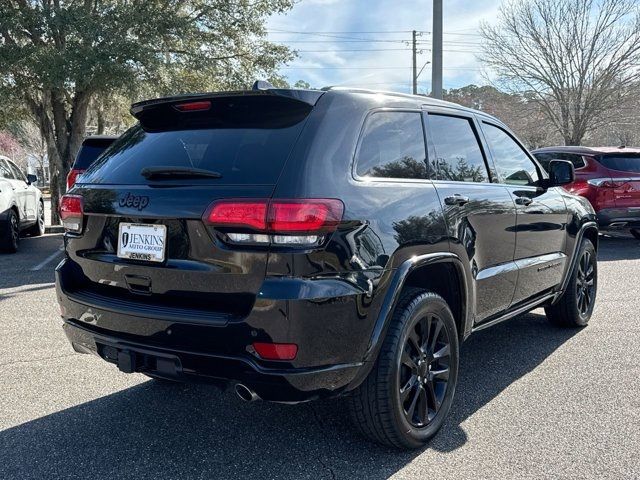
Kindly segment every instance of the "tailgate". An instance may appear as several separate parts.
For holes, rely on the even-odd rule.
[[[240,251],[228,249],[216,236],[215,232],[201,221],[203,213],[212,201],[222,198],[268,198],[273,191],[273,186],[242,186],[214,187],[209,185],[174,188],[123,187],[95,186],[74,190],[84,197],[85,234],[77,237],[67,236],[67,254],[75,264],[74,275],[66,277],[65,291],[85,299],[86,303],[115,305],[116,300],[122,310],[143,309],[152,317],[201,316],[243,317],[250,311],[264,279],[268,256],[268,250]],[[121,223],[145,225],[161,225],[167,227],[163,262],[152,262],[118,257],[119,229]]]

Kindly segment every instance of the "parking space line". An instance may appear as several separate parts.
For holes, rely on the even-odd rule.
[[[59,256],[64,249],[64,247],[60,246],[58,250],[57,250],[41,262],[30,269],[32,271],[37,271],[41,269],[51,262],[52,261],[58,256]]]

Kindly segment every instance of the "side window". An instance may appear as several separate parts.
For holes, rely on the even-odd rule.
[[[14,174],[5,160],[1,159],[0,160],[0,178],[10,179],[14,179],[15,178]]]
[[[544,169],[548,172],[549,166],[550,161],[559,157],[555,154],[551,153],[535,153],[533,154]]]
[[[493,155],[495,166],[502,182],[508,184],[527,186],[528,185],[535,185],[539,178],[537,167],[524,151],[507,132],[491,124],[483,123],[483,127],[486,138]]]
[[[586,163],[582,155],[574,154],[565,154],[563,159],[565,159],[572,162],[574,166],[574,169],[578,169],[582,168],[586,166]]]
[[[7,162],[14,174],[14,178],[18,180],[21,180],[26,181],[24,175],[21,171],[15,164],[11,162]]]
[[[368,117],[356,159],[356,172],[358,176],[367,177],[410,179],[429,179],[426,157],[426,151],[421,112],[382,111],[374,113]]]
[[[436,114],[428,114],[430,140],[434,143],[436,156],[431,165],[436,172],[436,179],[441,180],[475,182],[490,182],[483,153],[480,147],[476,133],[470,119],[452,116]]]
[[[582,155],[577,154],[563,153],[550,153],[539,153],[533,154],[545,170],[548,172],[550,160],[564,160],[571,161],[575,169],[583,168],[586,164]]]

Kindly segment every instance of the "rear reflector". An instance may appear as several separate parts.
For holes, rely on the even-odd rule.
[[[205,111],[209,110],[211,107],[211,101],[207,100],[202,101],[196,101],[179,104],[174,105],[175,109],[182,112]]]
[[[67,190],[70,190],[75,184],[77,180],[78,176],[80,176],[86,170],[80,169],[71,169],[67,177]]]
[[[69,232],[78,233],[82,232],[83,222],[83,197],[78,195],[65,195],[61,198],[60,207],[60,216],[64,229]]]
[[[253,347],[258,355],[262,358],[268,360],[294,360],[297,354],[298,348],[297,344],[277,343],[272,343],[254,342]]]
[[[251,244],[266,244],[270,243],[281,246],[310,247],[319,245],[323,239],[322,235],[334,231],[341,221],[344,209],[343,203],[338,199],[252,200],[223,200],[212,203],[202,219],[209,225],[223,228],[228,238],[232,243]],[[257,232],[244,232],[245,229]]]

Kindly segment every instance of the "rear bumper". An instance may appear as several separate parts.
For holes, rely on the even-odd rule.
[[[600,229],[607,230],[635,228],[640,228],[640,205],[639,207],[621,208],[613,208],[603,209],[597,212],[597,218]]]
[[[63,326],[66,335],[76,352],[95,354],[104,360],[117,366],[126,373],[141,372],[165,378],[193,382],[217,382],[221,381],[242,383],[256,392],[261,399],[272,401],[297,402],[339,395],[354,378],[363,364],[339,365],[304,369],[286,368],[280,369],[264,367],[246,357],[232,357],[178,349],[169,349],[137,343],[112,336],[95,333],[83,327],[79,322],[66,320]]]
[[[354,382],[362,378],[363,370],[371,365],[362,362],[370,340],[375,314],[370,314],[371,298],[354,286],[334,279],[313,281],[290,279],[266,279],[260,296],[250,314],[243,319],[189,317],[188,311],[181,317],[174,312],[163,316],[154,309],[130,309],[127,303],[115,298],[97,299],[65,289],[65,276],[73,274],[67,270],[73,262],[66,258],[56,269],[56,288],[66,334],[76,351],[94,354],[112,363],[118,363],[118,356],[121,352],[125,363],[117,366],[127,372],[126,362],[133,359],[132,371],[196,382],[224,380],[246,384],[265,400],[292,402],[339,395],[357,386]],[[252,347],[254,341],[292,343],[298,344],[298,355],[294,361],[267,361],[257,356]]]

